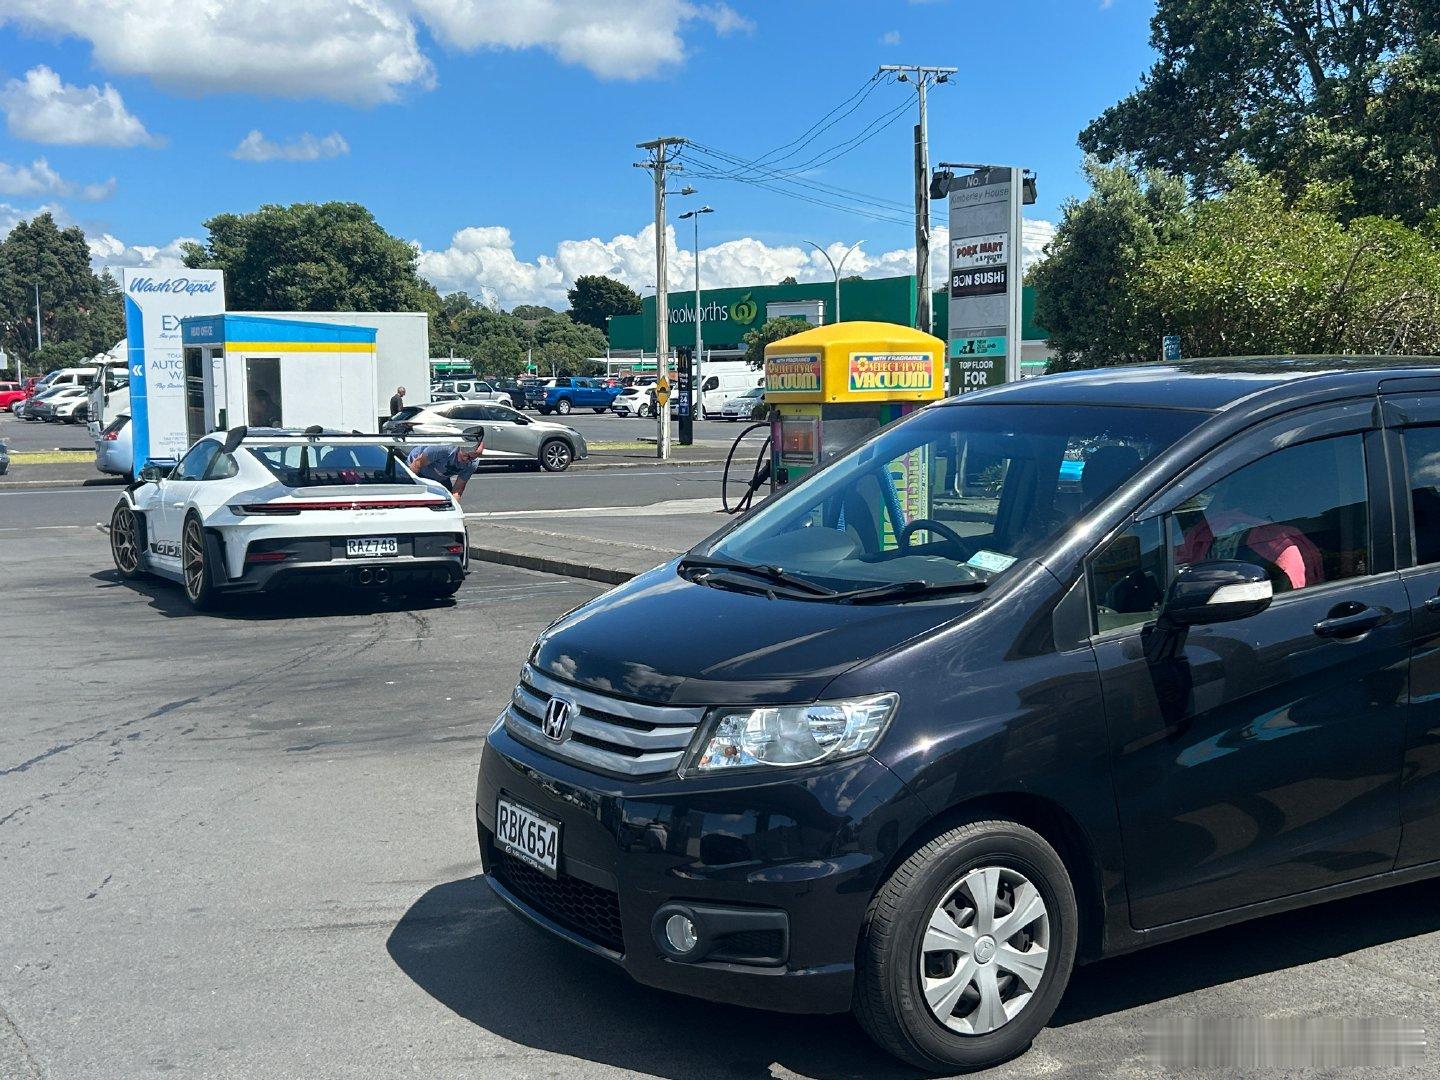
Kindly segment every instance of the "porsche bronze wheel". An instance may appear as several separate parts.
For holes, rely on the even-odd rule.
[[[195,610],[208,610],[215,606],[216,593],[212,582],[204,531],[198,518],[192,515],[186,518],[181,545],[181,560],[186,597]]]
[[[142,553],[145,547],[144,524],[139,515],[126,503],[121,502],[112,513],[110,532],[110,543],[113,561],[117,571],[122,578],[130,580],[145,576]]]

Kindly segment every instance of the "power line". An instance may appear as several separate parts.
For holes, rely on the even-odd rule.
[[[716,164],[702,160],[697,163],[698,167],[710,169],[705,178],[731,180],[737,182],[753,182],[760,177],[779,183],[785,183],[849,201],[864,203],[883,211],[891,210],[902,211],[908,209],[905,204],[815,180],[811,178],[778,171],[758,170],[758,177],[743,176],[733,171],[722,172]],[[714,157],[725,162],[740,163],[745,160],[734,155],[705,147],[702,156]]]
[[[752,166],[775,166],[807,145],[820,135],[822,126],[834,115],[853,101],[853,105],[834,121],[838,123],[854,113],[878,86],[889,80],[877,72],[869,77],[856,92],[829,111],[792,141],[765,153],[745,164]],[[788,149],[790,153],[780,154]]]

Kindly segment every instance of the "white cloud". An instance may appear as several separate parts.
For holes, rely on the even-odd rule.
[[[236,91],[286,97],[319,97],[367,105],[392,100],[408,89],[429,89],[436,83],[433,65],[420,46],[418,23],[423,23],[440,44],[457,49],[541,49],[604,78],[638,79],[678,64],[688,55],[684,33],[698,23],[721,35],[753,30],[753,24],[724,3],[694,3],[689,0],[225,0],[183,3],[179,0],[0,0],[0,19],[33,31],[71,35],[90,42],[96,63],[112,73],[147,76],[162,85],[189,94]]]
[[[140,120],[128,111],[118,91],[112,85],[81,87],[64,83],[56,72],[43,64],[26,71],[25,77],[10,79],[0,91],[0,109],[5,112],[9,132],[16,137],[47,144],[123,147],[159,144],[160,140],[151,135]]]
[[[413,0],[418,13],[441,41],[460,50],[540,48],[550,52],[566,63],[583,65],[602,78],[639,79],[682,61],[687,54],[682,34],[685,24],[703,20],[719,34],[751,31],[754,25],[725,4],[697,5],[681,0]]]
[[[884,33],[879,39],[879,43],[888,46],[895,46],[901,44],[901,33],[897,30],[891,30]]]
[[[178,237],[162,246],[128,245],[109,233],[88,236],[92,267],[98,272],[104,268],[117,269],[123,267],[155,269],[175,269],[183,266],[183,245],[195,238]]]
[[[33,0],[0,0],[0,22],[10,20],[29,30],[72,35],[90,42],[96,64],[116,74],[147,76],[166,88],[188,94],[235,91],[277,96],[321,97],[363,104],[395,99],[404,88],[434,86],[433,67],[418,45],[416,26],[400,0]]]
[[[581,275],[602,274],[617,278],[639,292],[655,285],[654,226],[649,224],[636,233],[559,242],[553,254],[541,254],[533,262],[517,258],[510,229],[500,226],[472,227],[458,231],[444,249],[430,250],[418,245],[420,273],[442,292],[463,291],[508,308],[521,303],[537,303],[564,308],[566,290]],[[816,250],[800,245],[772,245],[748,236],[702,248],[700,255],[701,287],[710,288],[773,284],[790,275],[805,283],[834,280],[829,263]],[[914,272],[914,250],[907,247],[872,253],[861,247],[848,257],[842,272],[870,278],[906,275]],[[668,231],[669,286],[673,291],[694,288],[694,257],[690,248],[677,246],[673,225]],[[1025,266],[1032,265],[1055,228],[1049,221],[1026,221],[1023,246]],[[949,239],[938,229],[932,242],[931,265],[937,287],[944,279]],[[835,241],[826,248],[837,263],[853,241]]]
[[[255,162],[278,160],[297,162],[327,159],[349,154],[349,143],[337,132],[320,138],[308,132],[282,144],[265,138],[260,130],[254,129],[241,141],[231,153],[231,158]]]
[[[113,178],[101,183],[77,184],[63,179],[42,156],[28,166],[14,165],[0,161],[0,195],[19,196],[25,197],[30,196],[73,197],[88,200],[97,200],[106,198],[114,192],[115,182]]]
[[[1041,219],[1026,219],[1023,223],[1022,246],[1023,267],[1027,270],[1045,256],[1044,249],[1054,237],[1056,229],[1056,223]]]

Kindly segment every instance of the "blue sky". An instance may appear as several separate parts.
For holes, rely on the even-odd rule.
[[[633,143],[660,134],[682,135],[745,158],[790,141],[857,90],[881,63],[947,64],[961,69],[954,81],[931,92],[931,157],[1025,164],[1039,173],[1040,202],[1027,213],[1054,222],[1064,199],[1085,192],[1075,136],[1087,121],[1134,86],[1151,59],[1147,39],[1153,0],[1031,0],[1026,4],[949,0],[732,0],[728,4],[661,0],[228,0],[216,13],[163,0],[0,0],[0,229],[44,204],[86,227],[101,260],[115,265],[172,260],[176,238],[202,236],[205,217],[271,202],[352,200],[367,204],[387,229],[420,245],[422,270],[443,289],[464,288],[507,305],[526,300],[555,303],[576,272],[615,272],[639,288],[652,282],[651,191]],[[702,273],[710,285],[741,284],[772,274],[823,275],[801,239],[836,245],[865,239],[864,273],[903,272],[909,227],[778,196],[748,184],[695,179],[700,197],[717,211],[704,219]],[[874,87],[852,115],[826,127],[792,166],[893,112],[889,126],[805,178],[903,204],[909,203],[913,89],[891,83]],[[689,274],[689,228],[680,233],[675,273]]]

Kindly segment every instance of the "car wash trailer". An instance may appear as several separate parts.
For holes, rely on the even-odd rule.
[[[180,324],[184,359],[187,443],[191,443],[210,431],[238,426],[304,428],[316,425],[335,430],[368,432],[374,430],[378,413],[376,370],[376,329],[265,316],[226,314],[184,318]]]
[[[427,313],[422,311],[388,312],[239,312],[234,315],[280,318],[310,322],[373,328],[376,332],[376,361],[375,366],[376,398],[382,409],[364,430],[378,430],[378,424],[389,418],[388,401],[397,388],[403,386],[407,388],[406,404],[423,404],[429,402],[430,354]]]

